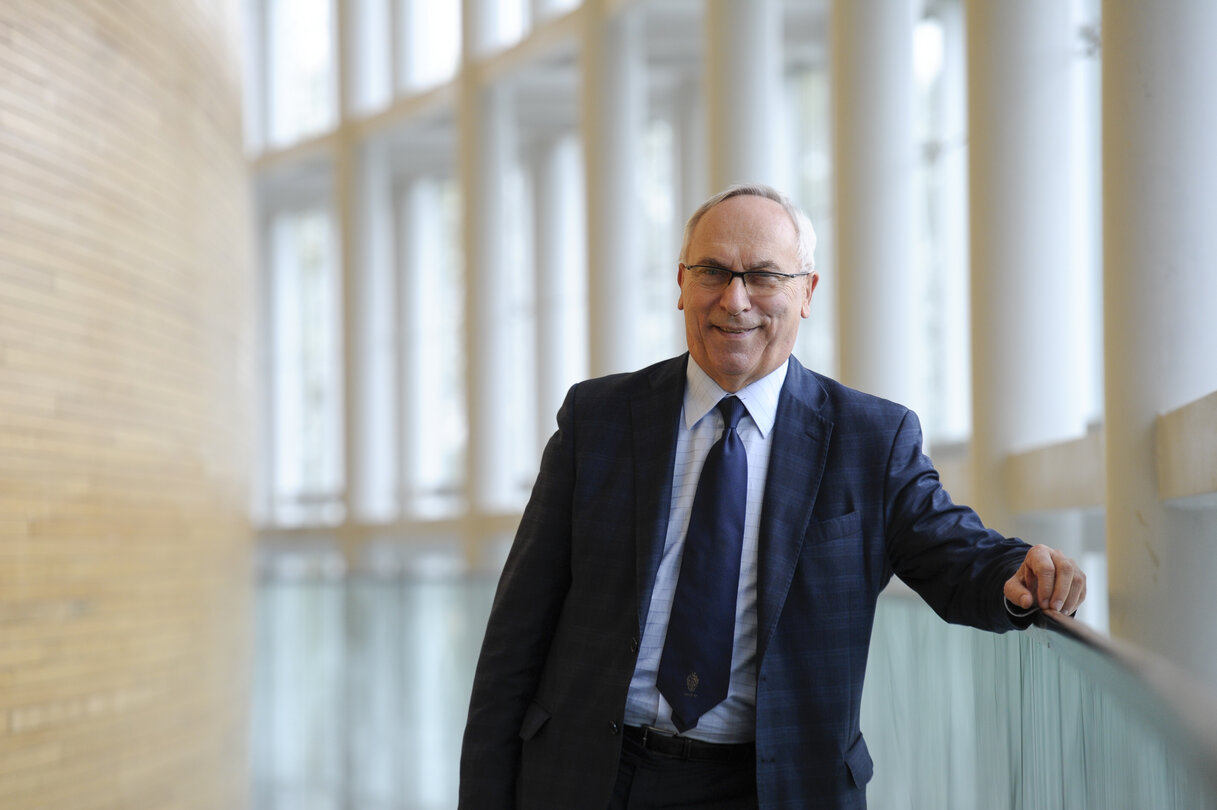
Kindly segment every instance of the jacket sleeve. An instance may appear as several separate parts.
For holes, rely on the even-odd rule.
[[[573,419],[575,392],[573,387],[558,414],[558,428],[543,453],[540,471],[503,570],[493,603],[475,674],[460,763],[459,809],[503,810],[515,807],[515,787],[522,743],[520,733],[527,708],[534,697],[554,632],[571,582],[570,539],[571,496],[574,476]]]
[[[984,526],[979,516],[969,507],[955,504],[941,484],[936,470],[922,451],[922,435],[918,419],[912,411],[907,411],[894,436],[887,467],[884,504],[888,555],[894,572],[920,595],[946,621],[1000,632],[1025,625],[1006,610],[1002,585],[1016,571],[1030,547],[1019,538],[1008,538]]]

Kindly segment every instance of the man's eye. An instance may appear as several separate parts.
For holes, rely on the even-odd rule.
[[[764,272],[754,272],[748,274],[748,279],[749,285],[759,288],[771,288],[781,284],[784,279],[780,275]]]

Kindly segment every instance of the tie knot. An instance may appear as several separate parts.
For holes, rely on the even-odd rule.
[[[727,429],[736,429],[738,423],[742,417],[746,413],[746,409],[742,402],[735,396],[729,396],[720,400],[716,406],[720,412],[723,418]]]

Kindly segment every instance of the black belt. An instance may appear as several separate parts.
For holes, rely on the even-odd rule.
[[[646,750],[666,756],[692,761],[743,762],[755,760],[755,743],[711,743],[676,735],[648,727],[625,726],[624,737],[640,745]]]

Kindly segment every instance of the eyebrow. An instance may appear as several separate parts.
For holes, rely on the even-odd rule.
[[[763,260],[747,268],[743,272],[758,272],[779,271],[779,267],[777,263],[771,260]],[[713,258],[703,258],[689,266],[709,266],[729,270],[729,262],[723,262]]]

